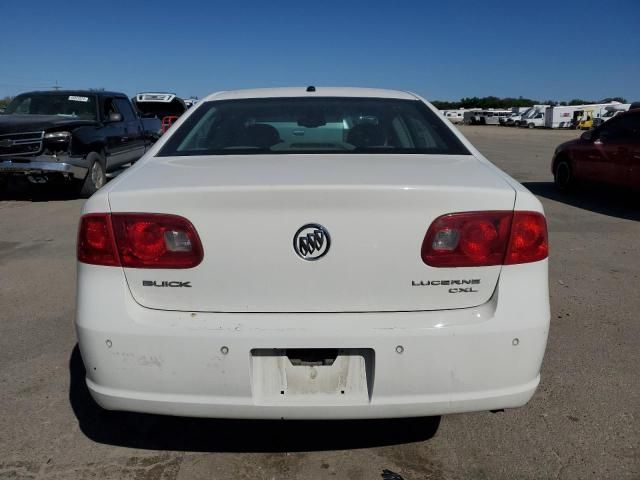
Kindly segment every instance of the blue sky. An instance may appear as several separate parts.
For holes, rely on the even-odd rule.
[[[430,99],[455,100],[465,96],[522,96],[544,100],[597,99],[613,95],[640,101],[640,0],[530,1],[398,1],[374,2],[318,0],[276,1],[120,1],[65,0],[59,1],[2,1],[0,44],[0,96],[58,84],[66,88],[102,87],[131,94],[141,91],[173,91],[183,96],[202,96],[217,90],[263,86],[319,85],[370,86],[412,90]]]

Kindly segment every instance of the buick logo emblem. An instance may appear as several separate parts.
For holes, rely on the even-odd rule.
[[[317,260],[324,256],[329,250],[331,241],[328,231],[322,225],[316,224],[306,224],[299,229],[294,235],[293,244],[294,249],[298,256],[305,260],[312,261]]]

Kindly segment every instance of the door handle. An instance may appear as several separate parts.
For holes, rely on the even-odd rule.
[[[126,142],[130,139],[129,138],[128,136],[122,136],[124,137],[120,137],[122,138],[120,139],[122,143]]]

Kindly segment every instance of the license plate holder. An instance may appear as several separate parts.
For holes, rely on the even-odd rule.
[[[251,354],[251,372],[253,399],[258,404],[277,404],[286,403],[309,404],[368,404],[372,394],[374,371],[374,351],[370,349],[299,349],[252,349]]]

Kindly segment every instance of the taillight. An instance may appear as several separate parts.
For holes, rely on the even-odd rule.
[[[144,214],[116,213],[111,216],[117,246],[122,266],[137,268],[192,268],[199,264],[203,257],[203,250],[198,236],[192,224],[185,218],[173,215],[161,214]]]
[[[509,246],[505,258],[504,264],[506,265],[532,262],[542,260],[548,256],[548,235],[545,217],[541,214],[536,212],[520,212],[516,211],[513,218]]]
[[[78,236],[77,247],[77,257],[80,262],[97,265],[116,266],[120,265],[114,240],[113,232],[110,220],[108,214],[100,213],[84,215],[81,219]]]
[[[193,225],[185,218],[173,215],[160,214],[118,213],[113,215],[103,214],[95,214],[84,216],[81,221],[78,248],[78,260],[82,262],[103,265],[119,265],[132,268],[151,268],[178,269],[195,267],[202,261],[203,253],[201,242]],[[92,233],[92,228],[100,233],[104,232],[104,244],[112,245],[113,260],[109,262],[100,261],[104,257],[87,255],[87,242],[80,241],[93,235],[98,239],[98,235]],[[92,224],[92,218],[100,218],[105,227],[101,230]],[[100,246],[101,242],[95,241],[95,246]]]
[[[422,245],[422,259],[428,266],[440,267],[488,266],[502,264],[508,241],[512,212],[492,211],[494,212],[477,212],[457,213],[441,216],[434,221],[429,228]]]
[[[535,212],[486,211],[484,212],[469,212],[448,214],[437,218],[428,229],[422,245],[421,255],[425,264],[435,267],[465,267],[523,263],[541,260],[548,256],[548,245],[546,223],[543,215]]]

